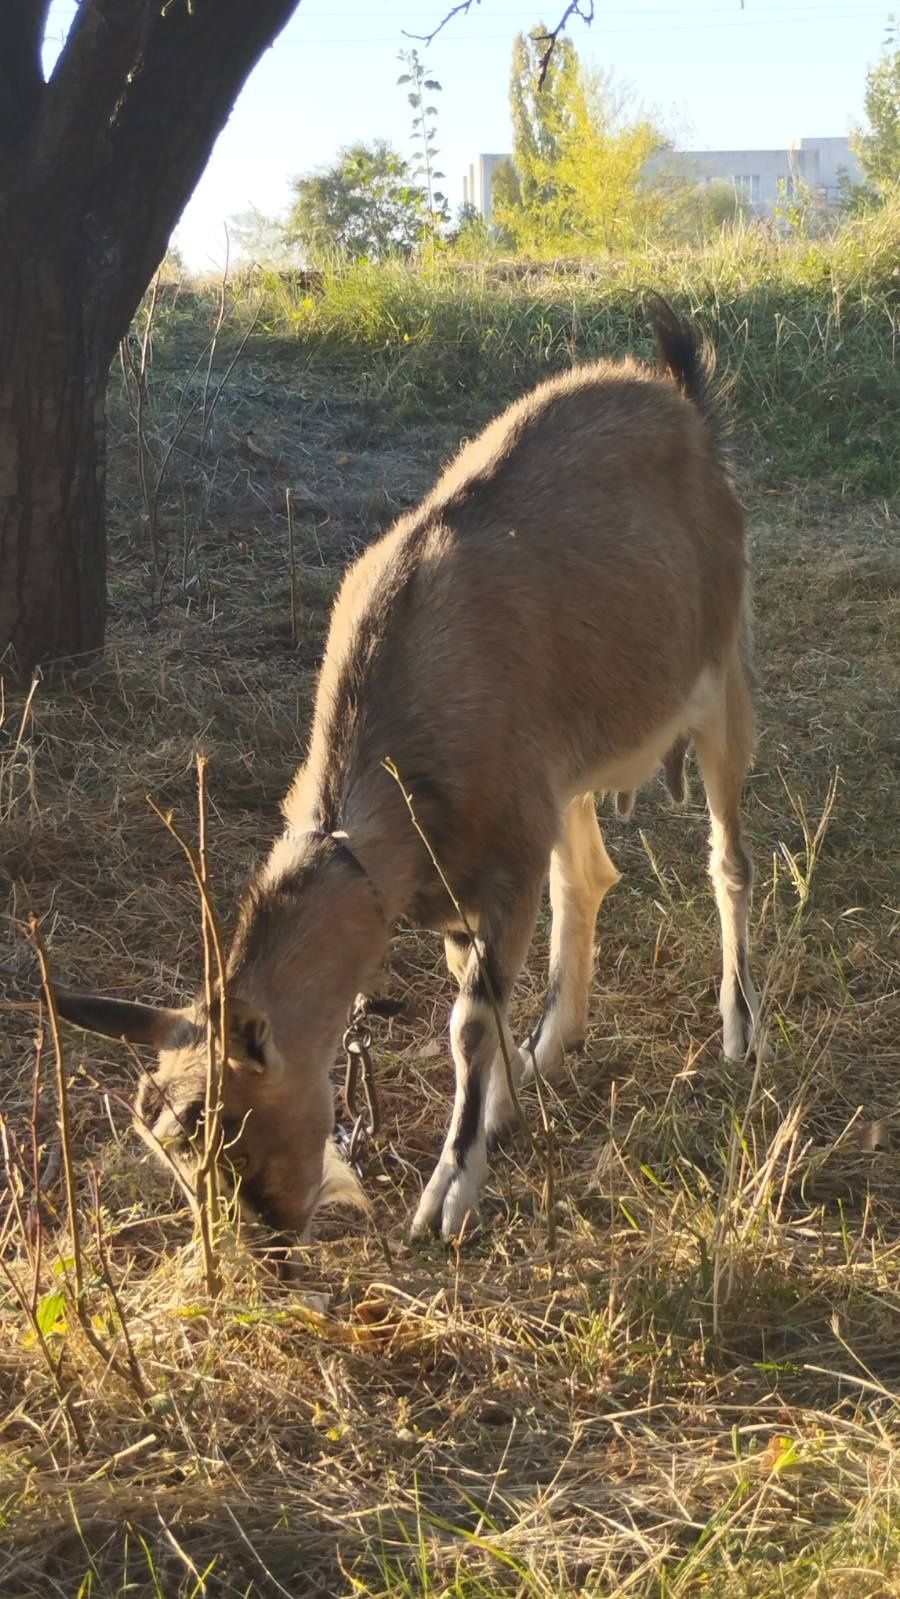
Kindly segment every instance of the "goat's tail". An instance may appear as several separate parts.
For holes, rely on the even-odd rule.
[[[673,380],[681,393],[702,413],[717,447],[722,444],[727,431],[721,400],[722,396],[715,383],[716,361],[714,348],[708,338],[699,335],[686,320],[680,317],[664,298],[654,293],[647,296],[644,304],[656,337],[660,367]]]

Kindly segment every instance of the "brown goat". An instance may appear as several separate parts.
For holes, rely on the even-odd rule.
[[[753,744],[743,518],[721,461],[706,353],[664,301],[650,303],[663,371],[632,361],[589,364],[553,378],[513,405],[463,448],[425,500],[368,549],[348,572],[334,609],[318,690],[309,753],[285,801],[286,828],[245,894],[226,968],[233,1027],[222,1107],[245,1202],[269,1226],[305,1237],[323,1192],[323,1169],[333,1121],[332,1066],[350,1002],[376,980],[398,918],[443,931],[448,963],[460,989],[450,1021],[457,1094],[442,1153],[417,1209],[412,1231],[457,1235],[478,1204],[491,1144],[513,1120],[514,1106],[496,1028],[527,953],[549,864],[552,928],[549,990],[542,1019],[521,1056],[503,1032],[516,1078],[531,1064],[550,1076],[586,1029],[598,905],[618,877],[597,825],[594,791],[632,792],[666,761],[670,785],[679,792],[688,737],[699,761],[711,818],[711,872],[721,922],[723,966],[720,1000],[726,1055],[743,1059],[751,1049],[758,1006],[747,957],[751,864],[741,835],[741,791]],[[138,1116],[186,1155],[202,1114],[205,1065],[203,1000],[180,1011],[161,1011],[65,992],[59,1009],[71,1022],[160,1049],[158,1067],[139,1096]],[[410,817],[406,797],[463,915],[461,920]]]

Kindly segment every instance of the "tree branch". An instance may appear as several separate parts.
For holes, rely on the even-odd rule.
[[[546,43],[547,47],[540,57],[538,76],[538,90],[542,90],[557,42],[564,31],[570,19],[574,16],[579,16],[588,26],[594,21],[594,0],[568,0],[566,7],[556,27],[547,34],[534,35],[536,39]]]
[[[125,330],[148,281],[163,255],[171,232],[206,165],[214,144],[251,70],[294,12],[299,0],[168,0],[82,0],[109,28],[102,41],[108,71],[114,44],[117,51],[118,91],[114,99],[106,88],[103,137],[93,143],[84,208],[84,225],[104,307],[104,321],[110,353]],[[122,34],[116,32],[120,7],[140,21],[140,32],[132,59]]]
[[[460,14],[467,15],[473,3],[480,6],[481,0],[460,0],[460,3],[453,5],[436,26],[430,34],[415,34],[406,29],[401,30],[405,36],[430,45],[433,41],[456,16]]]
[[[573,16],[579,16],[588,26],[595,19],[594,0],[569,0],[557,26],[550,33],[533,35],[536,39],[546,42],[547,48],[540,58],[538,84],[540,90],[543,86],[556,44]],[[473,4],[480,5],[481,0],[461,0],[452,6],[429,34],[417,34],[402,30],[407,37],[430,45],[446,26],[460,14],[467,15]]]
[[[80,0],[78,13],[48,83],[35,153],[35,164],[39,173],[49,175],[63,163],[73,181],[66,186],[78,209],[85,185],[89,183],[103,140],[107,138],[120,101],[127,90],[129,73],[136,65],[151,29],[159,23],[161,6],[150,0]]]
[[[24,143],[31,129],[39,105],[44,84],[41,62],[41,49],[50,0],[2,0],[0,7],[0,152],[8,158]]]

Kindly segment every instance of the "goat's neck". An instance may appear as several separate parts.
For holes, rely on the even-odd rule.
[[[312,1046],[330,1047],[357,992],[368,990],[384,959],[391,932],[374,887],[361,865],[320,838],[296,839],[287,836],[277,842],[245,899],[229,961],[229,989],[237,996],[268,1014],[278,1043],[301,1034]]]
[[[364,872],[385,922],[391,926],[405,913],[421,886],[422,872],[429,868],[428,858],[412,822],[399,785],[380,768],[374,781],[359,782],[341,810],[339,822],[323,798],[321,777],[311,766],[299,770],[283,805],[288,831],[274,846],[269,867],[311,847],[313,838],[321,838],[323,825],[338,847],[344,847]]]

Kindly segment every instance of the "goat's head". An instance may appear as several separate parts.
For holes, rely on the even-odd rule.
[[[330,1061],[285,1059],[276,1044],[269,1016],[233,997],[228,1004],[229,1039],[221,1085],[221,1168],[249,1218],[280,1234],[306,1239],[315,1210],[330,1199],[362,1202],[352,1172],[332,1155],[333,1101],[328,1075]],[[157,1065],[143,1077],[134,1109],[135,1128],[157,1156],[191,1184],[203,1148],[208,1058],[207,1010],[203,998],[180,1010],[135,1004],[59,987],[54,994],[59,1015],[83,1029],[157,1050]],[[213,1026],[218,1027],[218,1004],[213,1005]]]

